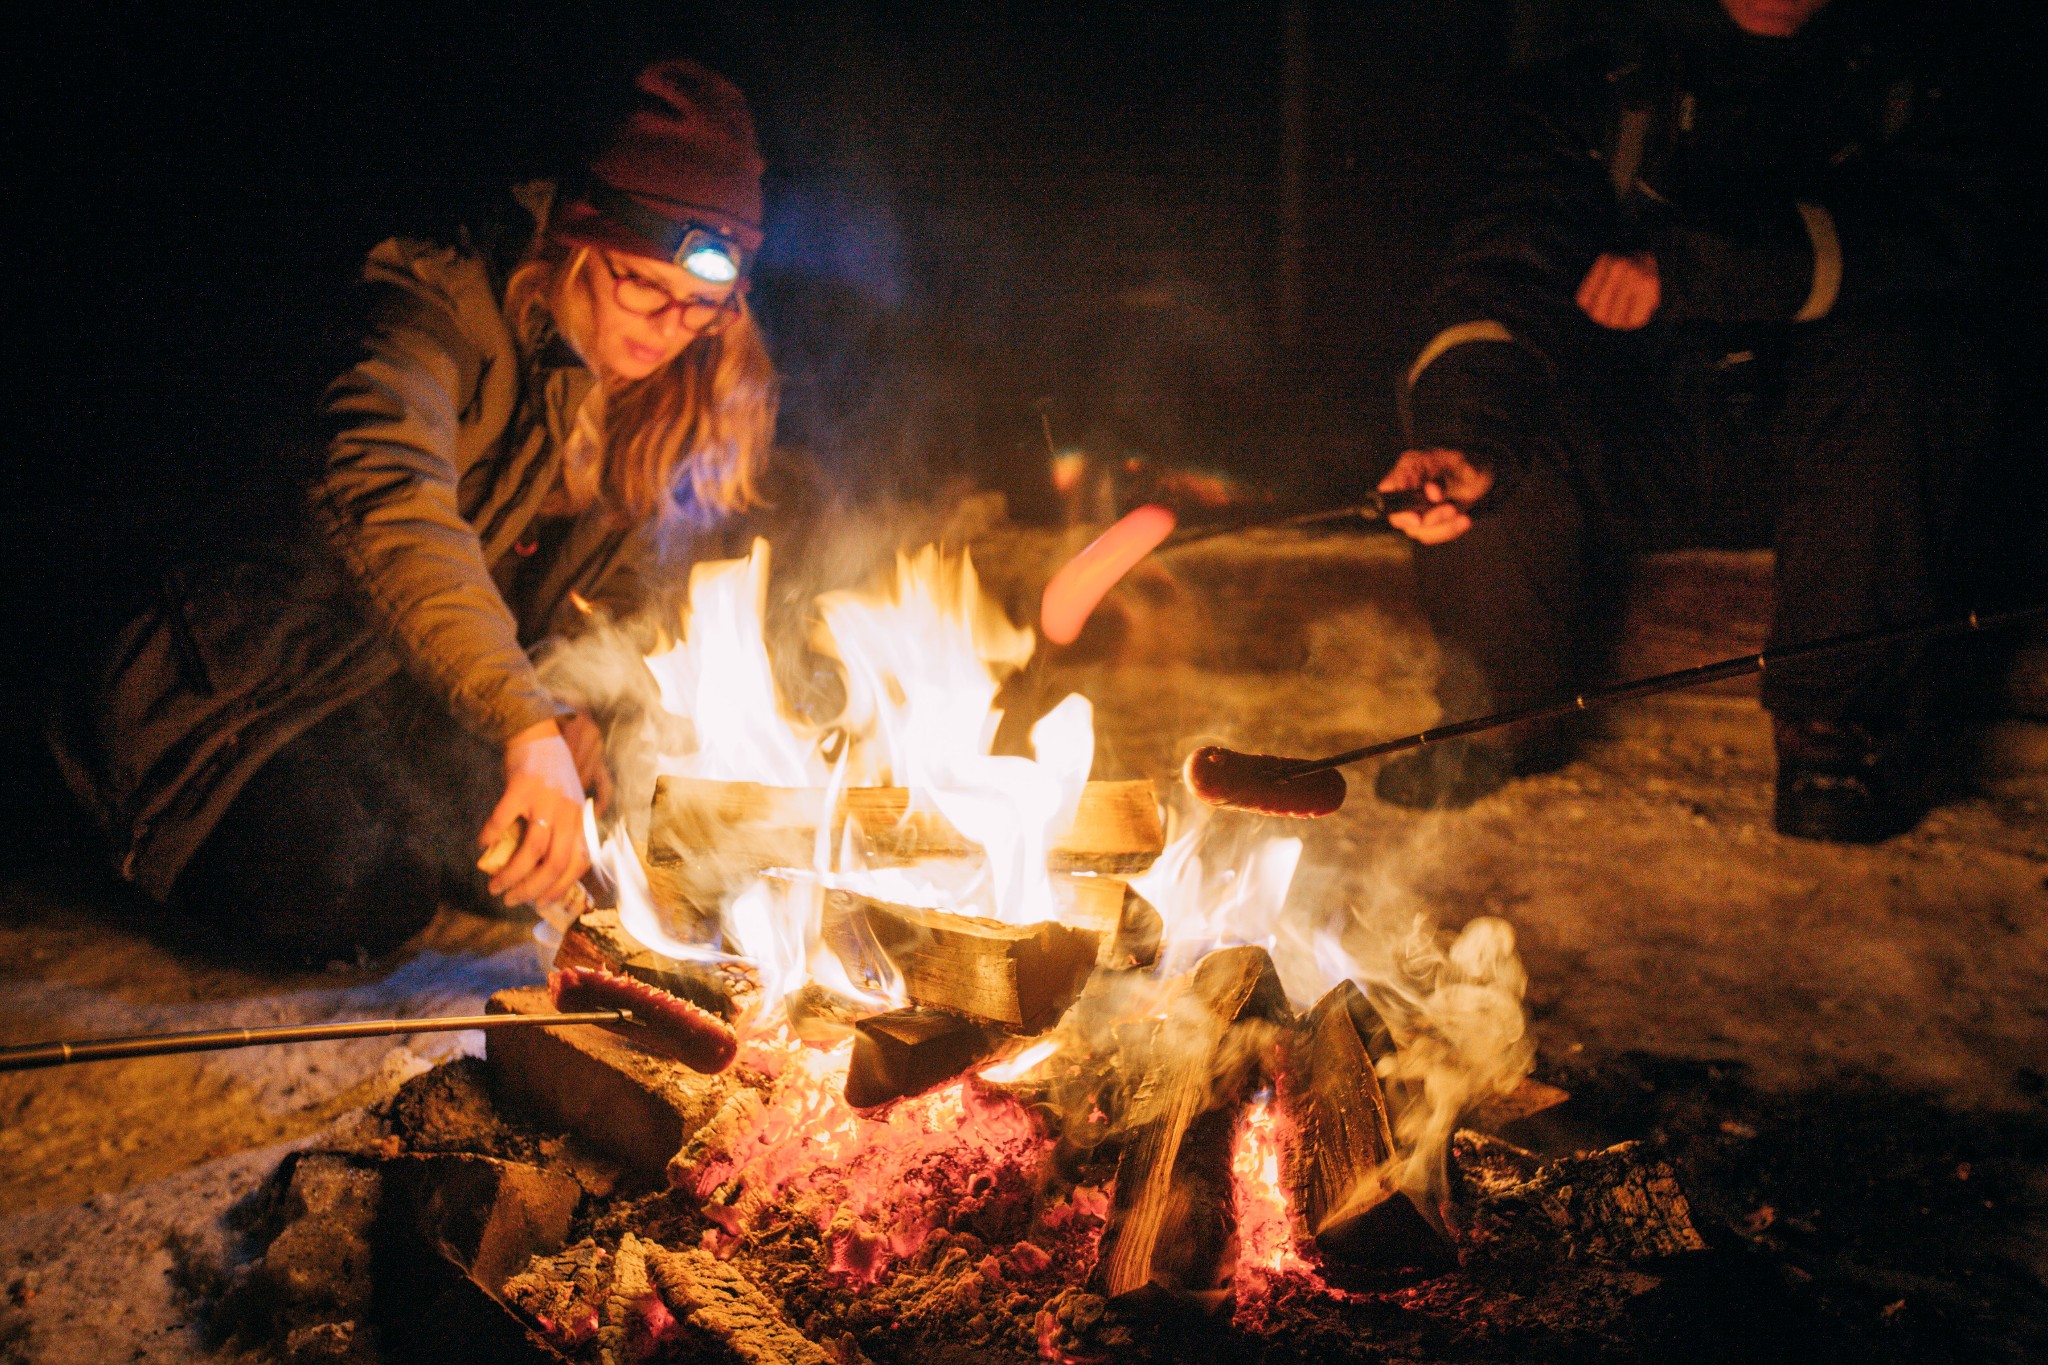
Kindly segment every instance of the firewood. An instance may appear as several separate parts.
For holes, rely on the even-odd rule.
[[[934,910],[893,905],[843,891],[828,892],[824,912],[824,937],[856,979],[872,972],[871,956],[879,951],[893,967],[909,1000],[1021,1033],[1040,1033],[1057,1021],[1085,985],[1100,950],[1096,931],[1050,922],[1022,926]]]
[[[1293,1204],[1308,1231],[1321,1241],[1342,1242],[1348,1224],[1391,1191],[1383,1176],[1395,1153],[1384,1097],[1353,1012],[1366,1004],[1356,984],[1346,981],[1331,990],[1304,1016],[1301,1033],[1292,1047],[1278,1095],[1293,1132],[1285,1173]]]
[[[1539,1166],[1526,1181],[1487,1193],[1477,1201],[1471,1216],[1471,1240],[1489,1256],[1523,1257],[1547,1264],[1563,1258],[1621,1262],[1656,1259],[1706,1247],[1691,1220],[1689,1203],[1670,1164],[1647,1154],[1641,1142],[1629,1141],[1601,1151],[1565,1157]]]
[[[758,991],[758,982],[751,970],[740,964],[691,962],[668,957],[641,944],[626,931],[616,910],[587,912],[566,930],[552,964],[558,968],[574,966],[597,968],[628,976],[674,994],[730,1022],[738,1017],[746,1001]]]
[[[1071,898],[1066,915],[1070,921],[1095,930],[1102,936],[1097,965],[1114,970],[1143,969],[1155,964],[1163,935],[1163,920],[1148,900],[1121,879],[1099,876],[1077,876],[1060,879]]]
[[[626,1235],[636,1242],[654,1286],[682,1329],[683,1339],[703,1347],[689,1358],[711,1361],[728,1360],[740,1365],[836,1365],[833,1357],[790,1324],[778,1303],[756,1286],[738,1266],[696,1246],[672,1250]]]
[[[854,1025],[855,1042],[845,1087],[845,1099],[855,1108],[867,1108],[923,1093],[948,1081],[991,1054],[1001,1045],[1001,1035],[972,1021],[939,1011],[913,1007],[863,1019]]]
[[[651,879],[670,887],[729,882],[735,874],[777,867],[811,867],[815,861],[818,827],[827,805],[823,790],[781,788],[741,782],[721,782],[664,775],[657,779],[646,856]],[[1053,871],[1129,874],[1147,869],[1165,844],[1156,796],[1149,781],[1088,782],[1071,827],[1053,839],[1047,866]],[[836,848],[849,818],[858,822],[870,866],[976,855],[980,849],[928,805],[913,810],[910,791],[899,787],[862,787],[845,790],[830,817],[830,842]]]
[[[1269,1066],[1262,1055],[1293,1016],[1268,955],[1258,947],[1237,947],[1211,953],[1190,973],[1167,1017],[1126,1033],[1139,1073],[1122,1108],[1133,1125],[1119,1159],[1114,1199],[1100,1247],[1095,1284],[1110,1298],[1128,1295],[1156,1286],[1179,1296],[1212,1303],[1224,1295],[1234,1272],[1235,1219],[1229,1165],[1237,1118],[1255,1079]]]

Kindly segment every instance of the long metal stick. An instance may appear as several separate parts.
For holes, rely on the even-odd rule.
[[[1154,553],[1158,554],[1223,536],[1255,531],[1292,529],[1350,520],[1373,522],[1399,511],[1424,511],[1439,504],[1430,502],[1422,492],[1416,490],[1383,494],[1374,492],[1366,501],[1348,506],[1244,523],[1230,523],[1191,527],[1173,531]]]
[[[1597,689],[1568,698],[1497,713],[1358,748],[1324,758],[1297,761],[1275,769],[1267,780],[1284,782],[1376,757],[1509,725],[1581,712],[1621,701],[1755,673],[1796,661],[1863,647],[1928,640],[2001,628],[2048,614],[2048,603],[1994,613],[1969,612],[1966,616],[1912,626],[1885,628],[1830,637],[1775,651],[1764,651]]]
[[[121,1036],[0,1046],[0,1073],[59,1066],[82,1062],[231,1049],[250,1046],[421,1033],[496,1029],[516,1026],[637,1023],[629,1010],[607,1010],[575,1013],[533,1014],[503,1014],[415,1019],[407,1018]]]

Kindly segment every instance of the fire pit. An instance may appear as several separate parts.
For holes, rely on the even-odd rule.
[[[1031,727],[1031,756],[992,753],[998,688],[1035,643],[981,598],[971,564],[930,551],[903,559],[885,591],[820,599],[815,654],[834,660],[844,703],[824,718],[779,703],[762,618],[767,549],[697,570],[681,643],[654,655],[613,742],[625,789],[650,795],[602,841],[606,905],[552,910],[553,966],[681,1001],[733,1036],[735,1052],[682,1059],[627,1030],[538,1026],[493,1034],[485,1063],[458,1062],[413,1081],[355,1150],[299,1157],[274,1182],[284,1206],[327,1165],[377,1185],[372,1279],[386,1342],[427,1354],[606,1362],[1180,1358],[1199,1336],[1258,1358],[1298,1358],[1454,1336],[1490,1351],[1597,1337],[1657,1280],[1639,1266],[1703,1247],[1670,1169],[1628,1145],[1546,1164],[1482,1130],[1559,1102],[1563,1093],[1529,1080],[1520,966],[1506,925],[1482,918],[1452,936],[1419,922],[1397,943],[1359,945],[1338,910],[1288,904],[1300,842],[1165,810],[1149,781],[1089,781],[1096,757],[1087,702],[1068,696]],[[549,1012],[556,1001],[540,987],[500,992],[493,1011]]]

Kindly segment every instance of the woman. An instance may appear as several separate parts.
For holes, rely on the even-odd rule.
[[[725,79],[689,61],[663,61],[639,75],[633,107],[565,206],[544,186],[520,195],[538,222],[522,260],[501,264],[473,243],[383,242],[366,263],[369,306],[358,359],[326,391],[321,462],[305,528],[261,560],[175,573],[156,607],[125,630],[113,658],[58,722],[54,742],[69,782],[112,840],[122,876],[233,942],[270,956],[314,961],[395,947],[428,921],[441,897],[480,898],[477,849],[518,831],[518,849],[486,889],[509,904],[550,902],[588,868],[581,804],[607,787],[597,725],[539,682],[528,649],[575,626],[585,602],[625,610],[686,505],[717,516],[747,505],[774,424],[774,375],[745,302],[747,269],[761,242],[761,163],[745,101]]]

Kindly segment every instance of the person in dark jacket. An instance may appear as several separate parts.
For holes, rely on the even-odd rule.
[[[1379,487],[1426,490],[1438,507],[1389,519],[1414,539],[1421,596],[1447,656],[1438,694],[1449,720],[1569,694],[1586,680],[1616,559],[1629,552],[1689,545],[1771,545],[1777,553],[1773,646],[1925,619],[1941,604],[1936,562],[1940,483],[1961,467],[1932,353],[1939,323],[1967,294],[1978,189],[1956,147],[1942,92],[1875,44],[1842,0],[1671,0],[1617,36],[1587,43],[1534,73],[1493,190],[1461,226],[1434,304],[1433,334],[1407,369],[1400,394],[1408,447]],[[1917,820],[1910,749],[1920,711],[1913,652],[1887,649],[1767,673],[1762,685],[1777,744],[1776,827],[1791,835],[1867,843],[1901,831]],[[1568,753],[1564,732],[1554,728],[1435,747],[1388,763],[1375,780],[1381,799],[1416,808],[1462,807],[1519,774],[1555,767]]]
[[[650,65],[637,79],[632,106],[571,196],[534,184],[519,195],[533,222],[506,260],[467,234],[455,244],[393,239],[372,250],[363,275],[364,324],[356,359],[326,390],[320,455],[304,518],[262,554],[178,571],[52,724],[53,745],[69,785],[98,821],[124,879],[202,924],[214,939],[272,957],[315,961],[392,949],[428,922],[440,900],[549,903],[588,868],[582,805],[608,785],[594,719],[542,685],[529,651],[577,627],[586,608],[630,610],[673,529],[747,505],[772,432],[775,377],[746,303],[747,270],[762,241],[761,161],[744,99],[721,75],[679,59]],[[510,831],[520,839],[510,862],[485,883],[477,853]]]

